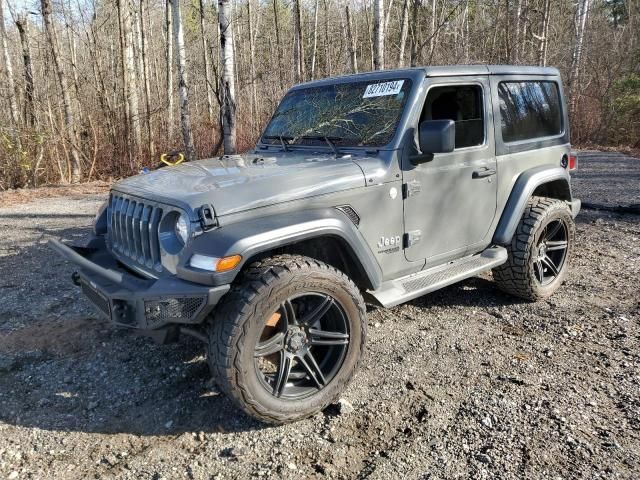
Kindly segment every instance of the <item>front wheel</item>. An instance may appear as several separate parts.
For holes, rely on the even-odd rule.
[[[208,359],[212,372],[223,391],[246,413],[266,423],[282,423],[294,421],[314,414],[336,400],[354,374],[360,360],[365,339],[366,309],[358,288],[341,272],[325,264],[303,256],[279,255],[253,264],[243,274],[240,280],[225,297],[210,322]]]
[[[543,197],[532,197],[527,206],[511,243],[508,247],[508,261],[493,270],[494,279],[500,288],[507,293],[532,301],[547,298],[557,290],[564,280],[573,248],[575,236],[575,225],[568,206],[564,201]]]

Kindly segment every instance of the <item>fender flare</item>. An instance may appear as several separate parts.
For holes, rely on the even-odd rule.
[[[213,284],[231,283],[247,261],[253,257],[262,253],[309,239],[325,237],[337,237],[346,243],[351,251],[346,253],[354,260],[373,288],[378,288],[382,282],[382,271],[373,253],[357,228],[344,213],[334,208],[323,208],[283,213],[243,220],[236,223],[226,224],[222,222],[222,226],[197,237],[189,244],[182,264],[178,266],[178,274],[183,278],[192,277],[194,270],[185,265],[194,253],[216,257],[221,257],[238,254],[242,256],[242,261],[235,269],[229,272],[211,274],[211,279]]]
[[[508,245],[511,241],[524,212],[528,201],[531,197],[536,189],[540,186],[553,181],[561,180],[566,181],[570,197],[571,195],[569,173],[563,167],[547,166],[540,166],[525,171],[518,177],[513,187],[505,206],[493,237],[493,243],[499,245]]]

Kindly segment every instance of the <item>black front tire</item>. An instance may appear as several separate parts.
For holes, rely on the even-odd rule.
[[[565,201],[544,197],[532,197],[529,201],[511,243],[508,247],[508,261],[493,270],[493,277],[500,289],[509,294],[531,301],[549,298],[560,286],[565,278],[575,239],[575,224],[568,206]]]
[[[355,374],[361,358],[366,336],[366,307],[358,288],[345,274],[326,264],[304,256],[278,255],[257,262],[248,267],[217,308],[209,323],[208,363],[220,388],[237,406],[249,415],[266,423],[280,424],[294,421],[311,416],[336,400]],[[273,374],[264,373],[262,363],[273,364]]]

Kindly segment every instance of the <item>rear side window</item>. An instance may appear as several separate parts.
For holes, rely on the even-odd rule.
[[[499,94],[502,134],[503,142],[513,142],[557,135],[562,132],[562,118],[559,92],[557,83],[550,81],[524,81],[520,82],[501,82],[498,88]]]

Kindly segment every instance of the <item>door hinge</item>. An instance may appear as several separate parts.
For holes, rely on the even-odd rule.
[[[402,185],[403,199],[406,199],[412,196],[418,195],[421,191],[421,185],[420,181],[416,180],[412,180]]]
[[[404,234],[403,243],[405,249],[410,247],[420,242],[421,238],[421,230],[415,230],[413,231],[409,231]]]

